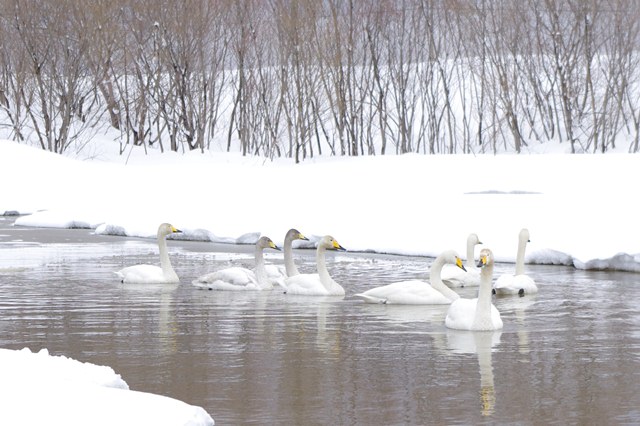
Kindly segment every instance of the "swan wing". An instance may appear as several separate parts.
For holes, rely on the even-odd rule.
[[[319,274],[300,274],[288,278],[284,281],[287,294],[302,295],[329,295],[329,293],[322,283]]]
[[[427,282],[416,280],[409,280],[394,283],[379,287],[377,287],[355,295],[368,303],[403,304],[421,305],[428,304],[448,304],[451,302],[444,295],[435,289]]]
[[[252,290],[259,289],[258,283],[254,271],[246,268],[238,267],[232,267],[213,272],[199,277],[193,281],[193,284],[198,287],[220,290]]]
[[[463,287],[480,286],[480,269],[467,267],[467,272],[454,265],[447,264],[443,266],[441,273],[441,279],[448,287]]]
[[[538,292],[538,288],[533,279],[527,275],[523,274],[519,275],[507,274],[502,274],[496,281],[493,286],[494,289],[497,295],[512,295],[517,294],[522,290],[526,294],[534,294]]]
[[[452,302],[447,312],[445,320],[445,324],[447,328],[463,330],[471,330],[474,322],[477,303],[477,299],[471,299],[461,298]]]
[[[271,283],[273,285],[278,285],[285,288],[285,279],[287,278],[286,269],[281,265],[266,265],[265,269],[267,273],[267,278]]]
[[[220,280],[216,280],[207,282],[202,282],[195,280],[191,283],[196,287],[203,289],[222,291],[258,291],[262,289],[254,283],[250,283],[245,285],[238,285],[234,284],[224,281]]]
[[[154,265],[141,264],[127,267],[115,272],[118,277],[120,278],[123,283],[137,283],[144,284],[173,282],[177,282],[179,280],[170,280],[165,277],[162,268]]]
[[[496,307],[492,304],[490,309],[491,315],[490,323],[482,324],[477,324],[476,321],[477,298],[473,299],[460,298],[451,303],[445,319],[445,324],[447,328],[462,330],[486,331],[502,329],[503,323],[499,312]]]

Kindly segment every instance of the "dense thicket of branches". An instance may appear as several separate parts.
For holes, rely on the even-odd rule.
[[[291,156],[298,161],[317,154],[362,155],[415,152],[440,153],[519,151],[528,143],[555,140],[568,144],[573,152],[603,152],[623,142],[632,153],[639,150],[640,120],[640,9],[637,2],[625,0],[189,0],[167,0],[0,0],[0,135],[38,143],[42,148],[60,153],[100,131],[118,135],[123,151],[127,144],[158,146],[163,150],[225,149],[267,156]]]

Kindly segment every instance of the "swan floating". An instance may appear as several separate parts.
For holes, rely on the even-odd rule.
[[[272,283],[274,285],[279,285],[285,288],[285,279],[290,276],[298,275],[299,272],[294,262],[292,244],[294,240],[308,240],[308,238],[295,228],[292,228],[286,233],[283,246],[284,258],[284,267],[281,265],[266,265],[266,269],[268,278]]]
[[[467,245],[465,270],[462,269],[449,264],[444,265],[441,274],[442,281],[450,287],[466,287],[479,286],[480,280],[480,271],[476,266],[474,252],[475,246],[482,243],[476,233],[471,233],[467,239]]]
[[[524,273],[524,267],[526,244],[530,242],[528,229],[524,228],[519,232],[519,241],[516,261],[515,274],[504,274],[499,277],[494,284],[493,288],[496,295],[518,295],[523,296],[526,294],[534,294],[538,292],[538,288],[533,279]]]
[[[444,284],[441,278],[441,269],[447,264],[455,265],[462,270],[465,270],[461,260],[455,251],[449,250],[440,254],[433,263],[430,269],[430,283],[418,280],[410,280],[392,283],[384,286],[374,288],[359,294],[354,295],[362,299],[367,303],[425,305],[432,304],[450,304],[460,296]]]
[[[445,326],[452,329],[482,331],[502,330],[503,324],[499,311],[492,303],[492,290],[491,285],[493,274],[494,257],[492,251],[486,248],[481,250],[478,265],[481,270],[481,280],[479,288],[478,297],[474,299],[459,298],[450,304],[445,321]]]
[[[167,283],[179,283],[179,278],[173,269],[168,254],[167,249],[166,236],[174,233],[178,233],[182,232],[170,224],[166,223],[162,223],[159,227],[157,233],[160,261],[160,267],[154,265],[142,264],[123,268],[115,273],[120,278],[122,283],[139,283],[144,284]]]
[[[332,279],[327,269],[325,255],[327,249],[332,250],[346,251],[333,237],[326,235],[319,241],[316,252],[317,274],[300,274],[288,277],[285,281],[285,293],[293,295],[324,296],[340,296],[345,295],[345,291],[343,287]]]
[[[242,267],[232,267],[209,273],[199,277],[191,282],[194,286],[211,290],[240,291],[251,291],[272,290],[273,284],[269,279],[265,267],[263,252],[265,248],[280,250],[270,238],[263,236],[258,241],[255,246],[255,270]]]

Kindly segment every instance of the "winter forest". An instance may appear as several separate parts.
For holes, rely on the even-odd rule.
[[[640,9],[637,2],[626,0],[211,0],[42,0],[36,1],[0,0],[0,137],[33,144],[57,153],[79,149],[96,134],[108,135],[124,150],[132,144],[163,151],[226,150],[267,157],[290,157],[298,161],[318,155],[350,156],[413,153],[425,154],[519,152],[529,144],[553,141],[566,144],[568,152],[604,152],[622,146],[628,152],[640,152]]]

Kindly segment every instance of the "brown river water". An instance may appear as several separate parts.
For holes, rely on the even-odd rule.
[[[230,264],[252,266],[253,247],[169,240],[170,256],[182,283],[174,285],[122,285],[112,271],[138,263],[157,263],[157,248],[153,240],[93,235],[91,231],[12,227],[13,218],[0,218],[0,348],[46,348],[54,355],[64,355],[85,362],[111,366],[135,390],[162,394],[205,408],[219,425],[260,424],[327,425],[466,424],[640,424],[640,273],[578,271],[569,267],[526,265],[541,291],[534,297],[494,299],[505,323],[502,332],[459,332],[444,328],[445,307],[366,305],[352,295],[378,285],[409,278],[427,278],[432,258],[395,256],[345,252],[328,255],[328,267],[334,278],[346,288],[345,298],[287,296],[277,289],[268,293],[203,291],[190,285],[193,278]],[[314,272],[314,251],[296,250],[296,262],[302,272]],[[267,263],[282,263],[282,254],[271,250],[265,255]],[[513,264],[497,264],[495,274],[513,270]],[[474,297],[474,288],[461,289],[463,297]]]

